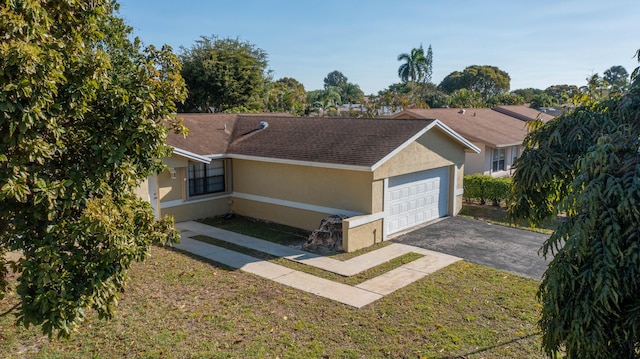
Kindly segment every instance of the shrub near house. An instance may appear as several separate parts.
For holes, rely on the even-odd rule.
[[[491,200],[493,205],[497,206],[508,198],[511,185],[511,177],[496,178],[486,175],[475,174],[464,176],[464,182],[463,186],[464,192],[464,197],[467,202],[476,201],[481,204],[485,204],[487,200]]]

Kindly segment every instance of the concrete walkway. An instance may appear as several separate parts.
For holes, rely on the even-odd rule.
[[[177,249],[192,253],[201,257],[302,290],[349,305],[360,308],[461,259],[460,258],[408,245],[396,243],[345,261],[341,261],[229,231],[193,221],[176,223],[176,228],[181,231],[181,243],[173,246]],[[196,235],[203,235],[318,268],[345,276],[351,276],[410,252],[421,254],[423,257],[406,264],[355,286],[334,282],[237,252],[192,239]]]

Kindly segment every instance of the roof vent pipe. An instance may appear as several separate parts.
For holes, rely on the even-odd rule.
[[[269,126],[268,122],[264,121],[260,121],[259,125],[259,129],[261,130],[267,128]]]

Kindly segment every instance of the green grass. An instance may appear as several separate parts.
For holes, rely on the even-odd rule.
[[[279,284],[247,273],[204,261],[168,248],[152,247],[151,256],[146,263],[138,263],[133,266],[127,288],[120,300],[117,314],[112,321],[101,321],[92,313],[70,340],[49,340],[36,330],[13,327],[11,315],[0,317],[0,353],[7,358],[245,358],[251,357],[280,358],[494,358],[542,358],[536,324],[540,309],[534,296],[539,282],[465,262],[459,262],[424,278],[360,309],[351,307]],[[16,303],[15,292],[0,302],[0,313]]]
[[[369,269],[350,277],[346,277],[316,267],[310,266],[283,258],[277,257],[272,255],[237,245],[221,240],[202,235],[197,235],[191,238],[204,242],[252,256],[256,258],[262,259],[296,270],[333,281],[350,285],[356,285],[394,269],[424,256],[416,253],[408,253],[395,258],[385,263]]]
[[[531,227],[527,222],[523,220],[513,224],[507,220],[507,210],[503,207],[487,205],[469,204],[467,203],[463,205],[459,215],[480,220],[494,224],[513,227],[528,230],[547,234],[551,234],[557,227],[558,223],[557,221],[548,221],[537,227]]]
[[[270,241],[276,243],[286,245],[300,245],[306,241],[310,234],[310,231],[275,223],[258,220],[242,216],[234,216],[230,218],[223,216],[212,217],[199,220],[200,222],[223,229]]]
[[[539,281],[465,262],[457,262],[363,308],[357,309],[169,248],[153,247],[148,262],[135,264],[129,273],[128,287],[120,299],[117,315],[109,322],[101,320],[91,313],[70,340],[50,340],[35,329],[14,327],[12,315],[0,316],[0,353],[7,358],[298,358],[543,358],[537,324],[541,308],[535,297]],[[309,232],[243,218],[215,218],[204,220],[209,224],[287,245],[302,244]],[[346,278],[307,266],[244,248],[234,249],[316,275],[350,284],[360,282],[415,259],[413,254],[403,256],[351,278]],[[0,304],[0,314],[18,302],[15,293],[11,290]],[[486,209],[474,214],[481,219],[499,222],[501,216]],[[333,257],[345,260],[379,247],[375,246],[355,253],[338,254]]]
[[[297,228],[275,223],[237,215],[229,218],[222,216],[199,219],[200,222],[223,229],[265,240],[284,245],[297,246],[299,247],[306,242],[312,231]],[[344,252],[329,253],[329,256],[338,260],[347,260],[360,255],[386,246],[390,244],[389,242],[381,242],[372,246],[348,253]]]

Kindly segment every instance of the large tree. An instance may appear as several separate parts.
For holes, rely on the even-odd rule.
[[[287,112],[296,115],[303,115],[305,108],[307,95],[303,84],[293,78],[285,77],[273,82],[268,85],[267,102],[266,106],[268,111],[275,112]]]
[[[534,88],[526,88],[522,89],[518,89],[511,91],[511,93],[522,97],[525,103],[529,103],[535,96],[540,94],[544,92],[543,90]]]
[[[622,92],[626,89],[629,84],[629,74],[623,66],[614,66],[604,71],[603,76],[603,80],[609,84],[611,92],[614,93],[618,93]]]
[[[336,70],[329,73],[324,79],[324,86],[325,92],[323,97],[325,97],[329,94],[331,89],[335,89],[337,92],[340,98],[338,105],[343,104],[350,104],[361,103],[364,98],[364,94],[359,85],[349,82],[347,77],[341,72]]]
[[[190,49],[181,48],[182,75],[185,80],[189,93],[187,101],[178,109],[182,112],[215,112],[232,111],[237,109],[256,110],[263,110],[265,92],[270,79],[267,69],[268,64],[266,52],[252,44],[238,39],[211,37],[202,36]]]
[[[175,103],[184,99],[185,91],[178,60],[168,48],[142,47],[138,39],[130,40],[130,29],[114,13],[118,6],[108,0],[43,0],[39,1],[5,1],[0,5],[1,23],[0,52],[3,64],[0,74],[0,204],[0,298],[8,290],[15,290],[20,300],[14,310],[19,325],[41,325],[44,333],[66,335],[84,318],[86,309],[94,309],[100,317],[112,317],[117,296],[124,288],[130,263],[147,257],[150,244],[176,239],[171,220],[155,221],[150,204],[134,194],[134,190],[144,178],[163,169],[162,158],[172,151],[164,143],[169,126],[181,126],[170,114],[175,112]],[[18,273],[16,285],[8,287],[5,251],[17,251],[22,257],[11,265]]]
[[[517,160],[514,177],[513,200],[509,213],[516,218],[527,218],[535,224],[562,213],[567,217],[543,245],[542,254],[553,257],[541,283],[538,295],[543,305],[540,323],[544,350],[552,357],[564,352],[568,358],[640,358],[640,205],[640,78],[634,78],[629,90],[624,95],[593,101],[545,124],[537,123],[538,127],[525,138],[523,155]]]
[[[413,48],[410,53],[403,53],[398,56],[396,60],[405,62],[398,68],[398,75],[403,82],[431,82],[432,66],[432,61],[433,55],[431,46],[429,46],[427,54],[426,55],[421,44],[419,48]]]
[[[580,93],[580,91],[576,85],[560,84],[562,85],[554,85],[547,87],[543,92],[552,98],[552,105],[563,105],[568,104],[573,102],[574,97]]]
[[[341,88],[348,84],[348,78],[341,72],[337,70],[335,70],[326,75],[323,81],[324,83],[324,88],[326,89],[330,87],[334,87]]]
[[[459,89],[466,89],[481,93],[484,100],[486,100],[493,96],[499,95],[509,91],[510,85],[510,76],[504,71],[494,66],[482,66],[474,65],[466,68],[461,72],[456,70],[444,78],[438,87],[445,92],[450,94]]]

